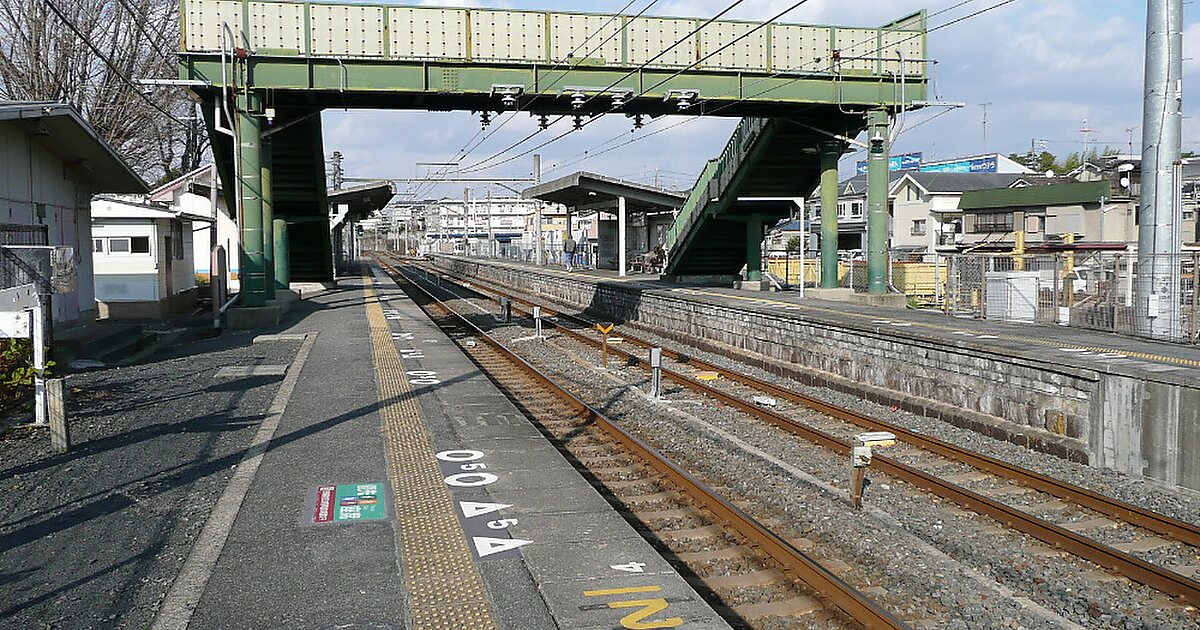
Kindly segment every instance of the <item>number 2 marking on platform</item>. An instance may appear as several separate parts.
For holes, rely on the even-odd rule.
[[[639,608],[620,619],[621,627],[633,630],[648,630],[662,628],[674,628],[683,624],[683,619],[679,617],[672,617],[656,621],[647,621],[648,618],[669,608],[669,602],[664,598],[610,601],[606,603],[610,609],[629,608]],[[609,596],[642,593],[649,593],[661,591],[661,587],[655,586],[645,586],[597,590],[584,592],[585,597]]]

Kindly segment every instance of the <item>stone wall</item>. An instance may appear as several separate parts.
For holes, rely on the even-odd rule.
[[[665,289],[644,290],[627,284],[598,281],[584,276],[571,277],[456,258],[438,259],[437,265],[452,276],[486,282],[598,317],[641,328],[741,360],[806,383],[829,387],[946,421],[1066,459],[1103,466],[1200,490],[1200,458],[1187,456],[1187,446],[1200,444],[1200,384],[1157,382],[1142,377],[1101,372],[1042,359],[1033,353],[1024,357],[939,341],[910,331],[884,332],[830,315],[796,314],[776,315],[710,303]]]

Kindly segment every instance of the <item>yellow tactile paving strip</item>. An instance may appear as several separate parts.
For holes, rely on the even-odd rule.
[[[435,459],[430,437],[415,399],[371,279],[364,276],[367,313],[389,468],[400,540],[403,575],[414,630],[469,629],[489,630],[495,628],[490,602],[455,513],[454,506]]]

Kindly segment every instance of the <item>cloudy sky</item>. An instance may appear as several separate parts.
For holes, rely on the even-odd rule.
[[[968,104],[950,112],[934,109],[911,114],[892,152],[922,151],[928,160],[993,151],[1005,153],[1028,151],[1032,138],[1043,139],[1050,151],[1062,155],[1082,149],[1084,119],[1094,146],[1128,150],[1131,127],[1134,151],[1140,150],[1141,96],[1146,2],[1139,0],[1017,0],[1010,4],[929,33],[929,55],[939,61],[932,71],[931,97]],[[735,119],[661,117],[634,134],[624,116],[610,116],[540,150],[546,179],[582,169],[680,188],[689,188],[705,159],[718,153],[736,123]],[[477,135],[479,119],[466,113],[328,110],[324,115],[326,154],[338,149],[344,154],[347,175],[357,177],[410,177],[427,172],[415,163],[450,161]],[[873,27],[921,9],[929,10],[931,29],[993,5],[997,0],[826,0],[809,0],[780,21]],[[465,165],[490,157],[536,129],[535,121],[522,112],[460,160]],[[627,1],[510,1],[468,2],[472,6],[608,12],[619,12]],[[1185,100],[1200,74],[1200,23],[1192,4],[1185,3]],[[647,14],[706,18],[726,8],[733,0],[674,0],[654,3]],[[795,1],[746,0],[728,16],[745,19],[768,19]],[[484,173],[494,177],[523,177],[531,173],[531,157],[525,156]],[[1200,151],[1200,120],[1189,118],[1185,101],[1183,149]],[[669,130],[595,157],[587,156],[615,144],[683,121]],[[569,119],[511,152],[518,153],[569,128]],[[462,184],[420,190],[425,195],[460,196]],[[843,158],[842,171],[852,170],[856,155]],[[629,13],[640,11],[651,0],[635,0]],[[488,185],[477,185],[472,194],[485,195]],[[984,102],[987,110],[986,145],[983,124]]]

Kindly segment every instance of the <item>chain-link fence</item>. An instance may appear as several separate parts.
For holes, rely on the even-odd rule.
[[[941,257],[946,271],[941,298],[935,301],[946,314],[1018,322],[1054,324],[1195,343],[1200,342],[1200,305],[1197,292],[1197,269],[1200,264],[1200,252],[1158,256],[1153,259],[1153,272],[1167,276],[1157,285],[1169,288],[1155,297],[1139,296],[1139,261],[1137,255],[1125,252],[1066,252],[1059,253],[1021,255],[1001,254],[955,254]],[[1145,316],[1148,311],[1155,315],[1152,322]]]
[[[950,316],[1069,326],[1200,344],[1200,297],[1197,290],[1197,270],[1200,266],[1200,251],[1156,257],[1153,268],[1161,287],[1176,287],[1156,297],[1152,308],[1144,296],[1138,305],[1138,255],[1127,252],[1065,251],[1058,253],[1025,254],[908,254],[890,251],[887,266],[888,284],[892,291],[905,294],[913,306],[941,311]],[[774,250],[763,253],[763,269],[785,288],[821,286],[821,260],[814,252],[803,258],[798,252]],[[837,286],[863,292],[867,284],[867,261],[843,258],[838,264]],[[1158,315],[1151,324],[1145,315],[1150,310]]]

